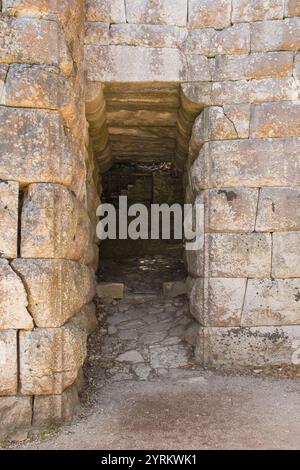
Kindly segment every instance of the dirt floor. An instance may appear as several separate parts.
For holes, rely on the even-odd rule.
[[[32,442],[22,446],[22,449],[96,449],[100,450],[137,449],[284,449],[300,449],[300,384],[299,380],[246,377],[225,377],[206,372],[174,370],[164,378],[143,382],[131,381],[115,382],[104,386],[99,394],[97,404],[90,410],[89,414],[42,442]]]

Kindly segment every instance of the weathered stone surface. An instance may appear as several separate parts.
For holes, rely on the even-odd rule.
[[[233,123],[230,119],[228,119],[222,107],[208,107],[210,108],[205,108],[198,118],[197,118],[193,127],[192,137],[191,142],[191,148],[194,144],[199,148],[205,142],[215,140],[229,140],[238,138],[237,132]]]
[[[150,82],[154,81],[169,82],[181,81],[185,76],[184,58],[182,53],[175,49],[150,48],[123,46],[104,46],[86,45],[85,49],[88,79],[92,81],[115,82]],[[143,68],[139,65],[144,63]],[[98,66],[102,63],[102,67]]]
[[[256,226],[255,231],[266,231],[270,232],[281,231],[293,231],[300,230],[300,206],[299,202],[300,198],[300,188],[279,187],[275,188],[262,188],[260,193]]]
[[[253,53],[249,55],[231,55],[221,55],[216,57],[212,76],[213,80],[218,81],[228,80],[257,79],[276,77],[282,77],[292,75],[293,65],[293,52],[269,52],[267,53]]]
[[[190,28],[210,28],[221,29],[230,25],[231,11],[231,0],[201,0],[201,2],[198,0],[189,0],[189,13],[188,24]]]
[[[159,25],[154,25],[142,24],[138,25],[128,24],[119,24],[110,26],[109,34],[110,44],[117,45],[152,47],[180,48],[185,40],[187,33],[185,29],[174,26],[166,25],[165,26]]]
[[[13,181],[5,182],[0,182],[0,215],[1,213],[0,222],[0,257],[13,258],[17,257],[18,219],[18,210],[19,188],[19,184]]]
[[[98,325],[98,321],[96,315],[96,307],[94,303],[90,303],[82,307],[80,313],[73,317],[71,321],[74,324],[85,331],[87,335],[89,335],[95,331]]]
[[[62,423],[67,423],[71,422],[74,416],[80,410],[80,403],[76,386],[73,385],[68,388],[60,395],[36,396],[34,402],[32,426],[47,427],[53,425],[58,425]]]
[[[100,298],[104,298],[119,299],[123,298],[124,292],[124,284],[120,283],[119,283],[102,282],[97,284],[96,288],[97,296]]]
[[[296,80],[292,77],[287,77],[283,78],[271,78],[256,80],[246,80],[222,82],[210,82],[182,84],[181,87],[187,99],[195,103],[201,104],[204,106],[221,106],[227,104],[231,105],[235,103],[256,103],[274,101],[297,100],[298,94]],[[299,80],[300,78],[300,59],[299,61]],[[295,62],[297,65],[297,58]]]
[[[128,351],[119,355],[116,359],[117,362],[123,362],[136,363],[140,363],[144,362],[144,360],[142,356],[138,351],[134,350],[130,351]]]
[[[187,81],[204,81],[211,80],[211,74],[209,60],[207,57],[197,54],[186,54],[185,58],[187,62],[186,77]]]
[[[219,31],[212,28],[192,30],[189,31],[183,47],[184,52],[187,53],[200,54],[209,57],[214,57],[215,55],[232,54],[244,54],[250,52],[250,27],[247,23],[243,24],[234,25]]]
[[[112,23],[126,23],[125,4],[124,0],[86,0],[86,17],[87,21],[94,21]]]
[[[278,278],[300,278],[300,232],[289,232],[285,233],[273,233],[273,252],[272,273],[273,277]],[[299,321],[300,319],[300,304],[299,306]]]
[[[142,23],[161,24],[165,24],[181,26],[185,26],[187,21],[187,0],[126,0],[126,5],[127,23]]]
[[[18,259],[13,261],[12,265],[14,270],[21,276],[27,291],[29,306],[29,310],[34,319],[36,326],[43,328],[52,328],[61,326],[70,318],[80,311],[83,305],[91,301],[94,295],[94,277],[92,271],[87,267],[81,263],[67,260],[45,260]]]
[[[192,175],[192,181],[196,192],[204,188],[219,187],[229,188],[236,187],[289,186],[300,186],[300,164],[299,157],[300,139],[296,138],[278,139],[258,139],[212,142],[205,143],[200,152],[199,156],[195,161],[191,169]],[[213,172],[208,170],[213,167]],[[281,165],[284,161],[284,167]]]
[[[3,17],[0,23],[0,59],[2,63],[17,63],[44,64],[55,65],[59,66],[64,73],[69,76],[73,70],[73,62],[66,45],[62,31],[57,23],[53,21],[38,20],[33,18],[27,18],[7,19]]]
[[[197,361],[203,365],[217,367],[222,366],[238,368],[241,367],[249,367],[280,366],[293,364],[294,357],[300,340],[300,326],[291,326],[277,327],[263,327],[241,328],[236,327],[224,328],[201,328],[198,336],[197,355]]]
[[[247,279],[215,278],[193,280],[191,292],[190,293],[190,308],[191,312],[201,325],[206,326],[239,326],[240,322]]]
[[[235,188],[231,189],[218,189],[207,190],[206,197],[207,218],[206,223],[207,230],[213,232],[250,232],[254,231],[255,225],[258,197],[258,189],[254,188]]]
[[[247,326],[289,325],[300,324],[300,279],[265,279],[260,281],[254,280],[249,280],[248,282],[242,319],[242,325]]]
[[[20,331],[20,371],[21,393],[24,395],[45,395],[60,394],[75,381],[79,370],[83,365],[86,355],[86,334],[80,329],[68,322],[66,325],[60,328],[36,329],[31,332]]]
[[[0,396],[8,396],[17,394],[18,382],[17,349],[17,332],[13,330],[2,330],[0,333]],[[0,412],[1,414],[1,407]]]
[[[110,41],[110,26],[108,23],[92,22],[87,22],[85,25],[85,35],[84,40],[85,44],[108,45],[109,45]]]
[[[22,211],[21,238],[21,258],[60,258],[74,260],[80,260],[84,255],[88,247],[90,232],[90,222],[87,212],[85,208],[68,189],[61,185],[43,183],[29,185],[25,193]]]
[[[33,321],[31,316],[26,308],[28,304],[27,295],[21,279],[13,270],[7,261],[3,259],[0,259],[0,330],[11,329],[23,329],[25,330],[34,328]]]
[[[198,277],[202,277],[204,274],[204,248],[197,250],[186,250],[184,255],[185,257],[188,272],[191,276]]]
[[[285,3],[285,16],[300,16],[300,4],[299,0],[286,0]]]
[[[255,138],[272,137],[285,137],[300,136],[300,101],[296,101],[294,102],[284,102],[264,103],[259,105],[255,105],[252,107],[250,127],[250,136]]]
[[[294,64],[294,76],[299,86],[300,78],[300,53],[298,53],[297,55],[296,53]]]
[[[186,294],[186,285],[185,281],[173,281],[171,282],[164,282],[163,285],[163,295],[166,297],[171,297],[173,298],[182,295]]]
[[[233,23],[240,22],[252,22],[260,20],[280,19],[283,18],[284,8],[284,0],[234,0],[233,1],[232,19]]]
[[[157,345],[150,346],[150,361],[151,367],[155,369],[166,368],[174,368],[187,366],[189,363],[189,358],[188,353],[186,347],[182,344],[174,344],[176,345],[164,346],[164,347]]]
[[[2,125],[0,129],[1,150],[0,179],[18,181],[23,184],[29,184],[35,182],[46,182],[61,183],[70,187],[77,193],[85,175],[83,158],[73,142],[66,136],[60,114],[54,111],[10,108],[0,107],[0,118]]]
[[[44,16],[45,13],[54,13],[58,11],[56,7],[55,8],[55,3],[50,0],[2,0],[2,13],[18,16],[26,16],[24,15],[33,16]]]
[[[258,234],[254,233],[242,234],[220,234],[207,235],[207,240],[209,252],[209,272],[212,277],[238,277],[264,278],[271,275],[271,247],[272,243],[270,234]]]
[[[32,418],[32,408],[31,404],[32,398],[28,397],[14,396],[16,397],[0,397],[0,439],[6,439],[10,441],[14,440],[14,436],[15,432],[20,432],[23,428],[25,431],[30,427]]]
[[[300,48],[300,18],[287,18],[289,19],[281,20],[267,21],[254,23],[251,27],[251,49],[253,52],[276,51],[298,51]]]
[[[235,130],[237,134],[238,138],[249,138],[249,129],[251,104],[228,104],[223,107],[225,116],[233,123]]]
[[[5,84],[6,79],[8,70],[8,65],[4,64],[0,64],[0,104],[2,103],[3,97],[2,97],[3,95]]]

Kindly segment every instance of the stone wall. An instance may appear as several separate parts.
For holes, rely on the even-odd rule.
[[[0,422],[0,437],[23,438],[30,426],[40,426],[70,418],[78,405],[78,392],[74,384],[85,359],[87,334],[82,321],[82,308],[93,300],[95,255],[94,253],[95,193],[92,151],[88,149],[88,128],[85,116],[83,53],[84,16],[83,1],[3,0],[0,21],[0,139],[1,143],[0,170]],[[95,314],[90,306],[86,316],[92,320]]]
[[[113,160],[106,117],[105,83],[177,85],[179,98],[177,114],[174,157],[179,167],[186,170],[187,202],[206,201],[205,245],[202,251],[187,257],[191,311],[201,324],[196,356],[201,364],[235,366],[291,364],[300,340],[299,207],[300,181],[299,139],[300,5],[297,0],[20,0],[2,0],[0,23],[0,214],[0,435],[12,437],[14,432],[70,418],[78,402],[76,382],[86,354],[86,318],[93,319],[94,271],[99,257],[94,230],[101,186],[98,168],[105,172]]]

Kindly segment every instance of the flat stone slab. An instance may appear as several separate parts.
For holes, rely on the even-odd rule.
[[[102,282],[97,285],[96,290],[98,297],[102,299],[102,298],[109,299],[122,299],[124,295],[124,284],[120,283],[116,283]]]

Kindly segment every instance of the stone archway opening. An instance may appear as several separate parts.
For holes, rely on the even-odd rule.
[[[117,239],[100,242],[100,256],[97,274],[98,290],[98,311],[101,325],[90,339],[90,353],[87,364],[88,374],[92,380],[104,378],[145,380],[178,367],[189,367],[193,362],[195,341],[199,326],[190,315],[186,290],[187,271],[185,267],[183,238],[177,240],[172,225],[174,219],[171,212],[171,235],[169,239],[159,231],[158,239],[151,239],[151,204],[184,205],[186,184],[185,171],[190,139],[195,118],[200,111],[190,110],[184,104],[179,83],[89,83],[87,108],[94,153],[94,160],[99,172],[99,184],[101,203],[112,204],[118,213],[120,209],[120,197],[127,197],[127,207],[142,203],[149,211],[148,235],[138,239]],[[128,217],[128,225],[134,218]]]

